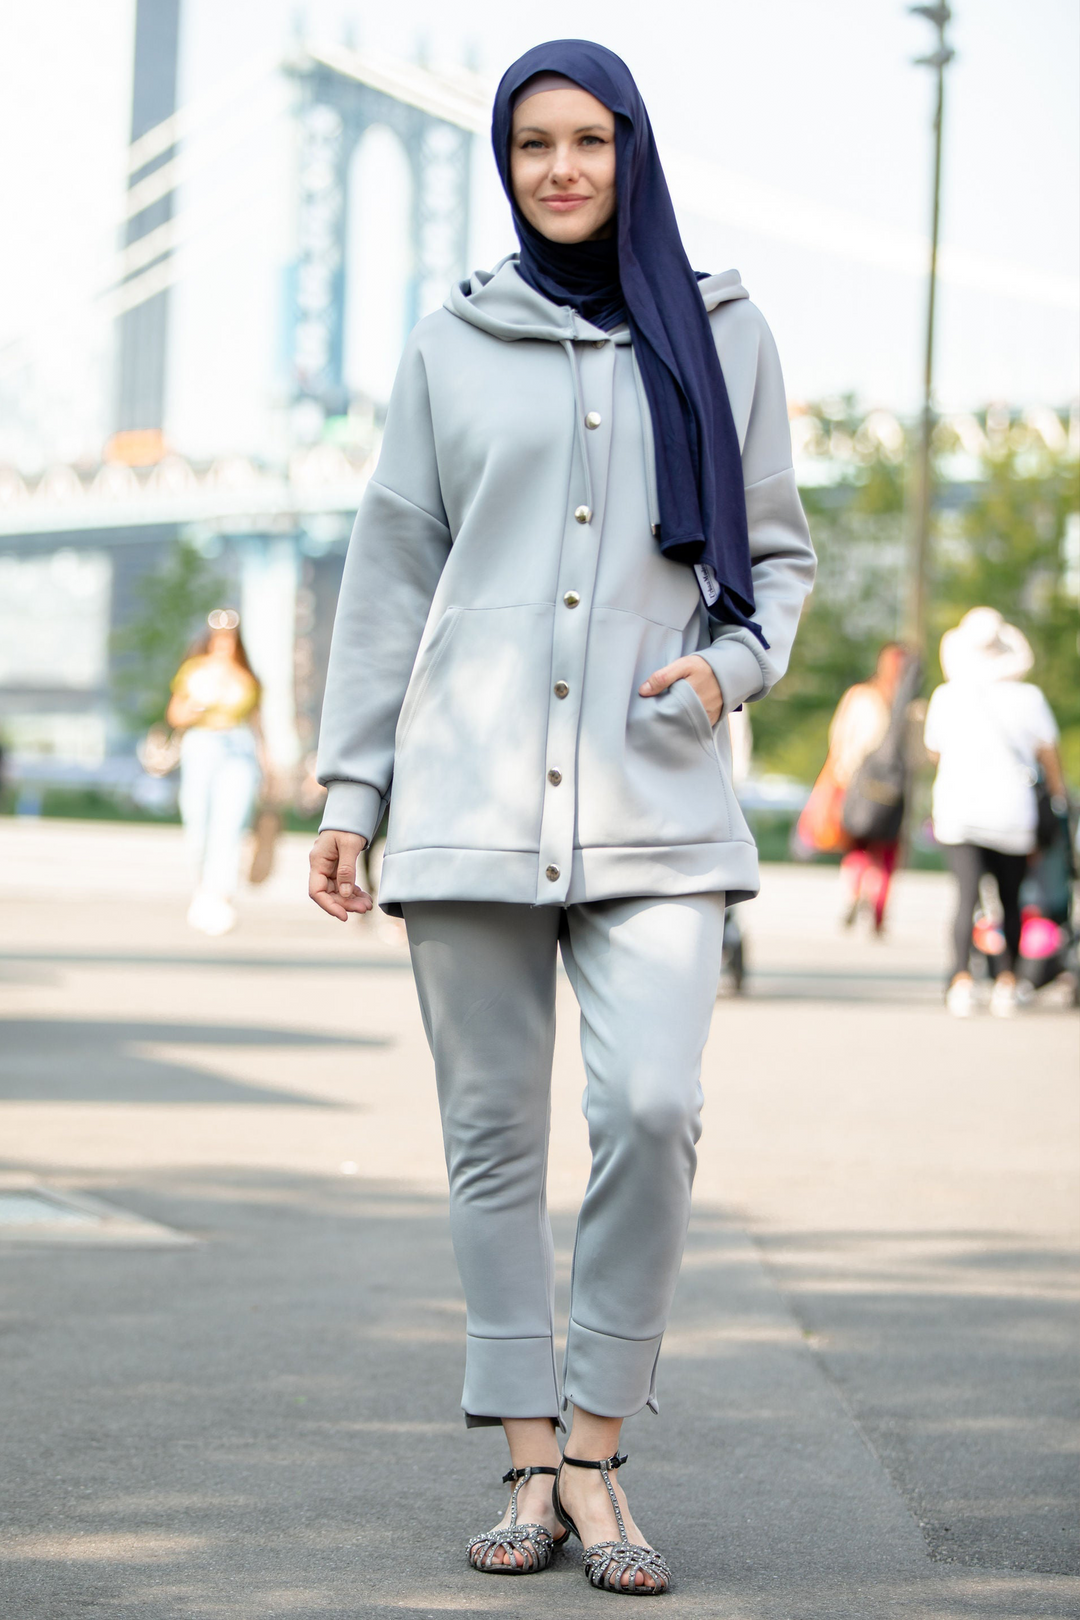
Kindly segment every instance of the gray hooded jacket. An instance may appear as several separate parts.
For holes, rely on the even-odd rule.
[[[727,725],[714,727],[685,679],[657,697],[641,698],[637,688],[651,672],[685,654],[700,653],[716,673],[727,712],[765,695],[783,673],[816,562],[792,471],[785,393],[772,335],[733,270],[701,282],[742,448],[756,609],[768,650],[747,630],[709,620],[692,569],[663,558],[651,531],[657,519],[651,421],[625,328],[606,334],[526,286],[510,259],[454,288],[444,308],[418,323],[407,343],[390,404],[380,460],[355,521],[337,609],[322,721],[317,776],[329,789],[322,826],[373,836],[391,800],[379,903],[395,912],[402,901],[448,899],[561,905],[623,896],[726,891],[733,901],[758,891],[757,851],[732,791]]]

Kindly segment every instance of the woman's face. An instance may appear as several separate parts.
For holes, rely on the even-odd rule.
[[[511,143],[510,172],[515,201],[524,218],[547,238],[560,243],[569,244],[610,236],[616,208],[615,124],[612,113],[589,93],[576,87],[541,91],[520,103],[514,113]]]
[[[895,693],[904,667],[905,655],[903,649],[897,646],[888,646],[881,651],[878,657],[876,669],[876,678],[879,685],[889,698]]]
[[[235,657],[236,651],[236,634],[234,630],[222,630],[212,631],[207,646],[209,656],[231,662]]]

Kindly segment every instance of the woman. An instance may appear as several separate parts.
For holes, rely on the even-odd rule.
[[[974,987],[970,970],[973,919],[983,875],[993,877],[1002,907],[1005,967],[996,975],[989,1008],[994,1016],[1011,1017],[1017,1009],[1016,970],[1022,925],[1019,890],[1037,841],[1036,782],[1040,769],[1053,802],[1064,812],[1066,801],[1056,723],[1041,689],[1022,680],[1035,662],[1031,648],[1021,631],[988,606],[971,609],[941,640],[940,661],[946,681],[932,693],[925,722],[925,746],[937,765],[932,807],[935,840],[943,846],[957,880],[958,892],[952,937],[952,968],[945,1006],[954,1016],[967,1017],[975,1011]]]
[[[880,748],[889,733],[893,709],[908,659],[905,649],[897,643],[887,643],[879,651],[872,679],[854,685],[843,694],[829,728],[829,765],[834,779],[847,795],[863,763]],[[854,923],[861,907],[866,906],[871,913],[874,932],[881,935],[896,858],[899,832],[894,838],[856,838],[840,863],[845,898],[844,923],[849,926]]]
[[[394,778],[379,905],[404,917],[437,1077],[449,1174],[452,1234],[467,1301],[466,1424],[504,1426],[515,1492],[501,1526],[468,1544],[474,1568],[513,1575],[547,1568],[561,1525],[581,1535],[590,1581],[645,1596],[666,1590],[670,1574],[635,1525],[615,1473],[622,1419],[655,1401],[655,1368],[687,1226],[700,1108],[699,1066],[718,984],[724,904],[757,892],[756,850],[731,790],[725,713],[765,694],[783,672],[815,563],[792,472],[783,383],[771,335],[733,272],[697,281],[685,258],[645,109],[626,65],[599,45],[565,40],[532,49],[501,80],[493,114],[494,154],[513,209],[521,253],[453,288],[445,308],[418,324],[407,344],[389,410],[380,461],[357,521],[342,583],[324,707],[318,776],[329,786],[323,829],[312,853],[311,897],[337,919],[371,907],[355,885],[355,858],[377,828]],[[568,1344],[560,1383],[553,1350],[552,1245],[545,1205],[545,1163],[558,949],[580,1005],[593,1168],[576,1238]],[[563,1458],[556,1443],[564,1412],[573,1412]]]
[[[183,731],[179,806],[197,884],[187,916],[191,926],[208,935],[222,935],[235,926],[236,916],[232,903],[238,883],[241,842],[250,817],[260,779],[261,734],[258,716],[260,685],[252,672],[240,634],[238,613],[228,608],[211,611],[207,630],[191,650],[172,682],[172,695],[166,717],[170,726]]]

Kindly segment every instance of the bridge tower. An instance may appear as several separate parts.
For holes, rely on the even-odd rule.
[[[486,117],[486,100],[464,75],[455,81],[409,64],[378,62],[345,46],[320,49],[305,46],[288,66],[298,85],[298,246],[289,323],[291,386],[294,401],[312,400],[328,415],[341,414],[347,407],[343,351],[346,289],[347,177],[351,157],[368,129],[380,123],[399,137],[411,171],[410,272],[406,300],[406,329],[441,300],[453,279],[467,273],[471,139]]]
[[[169,178],[177,151],[171,135],[175,122],[181,0],[136,0],[131,125],[131,166],[128,183],[128,206],[122,247],[137,251],[139,271],[164,264],[171,254],[170,230],[175,198]],[[138,460],[155,461],[159,456],[164,421],[170,292],[167,284],[120,313],[117,331],[117,366],[114,427],[127,444],[127,454]]]

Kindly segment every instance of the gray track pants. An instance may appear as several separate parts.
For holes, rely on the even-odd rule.
[[[655,1402],[655,1370],[684,1244],[700,1126],[700,1061],[715,1000],[723,932],[722,893],[668,898],[626,899],[553,908],[482,902],[410,902],[403,907],[423,1016],[435,1063],[449,1176],[452,1237],[467,1303],[467,1355],[463,1405],[469,1424],[560,1414],[560,1400],[553,1344],[553,1246],[545,1203],[557,946],[581,1009],[581,1044],[588,1079],[583,1103],[594,1162],[576,1233],[562,1401],[604,1416],[627,1416]]]

